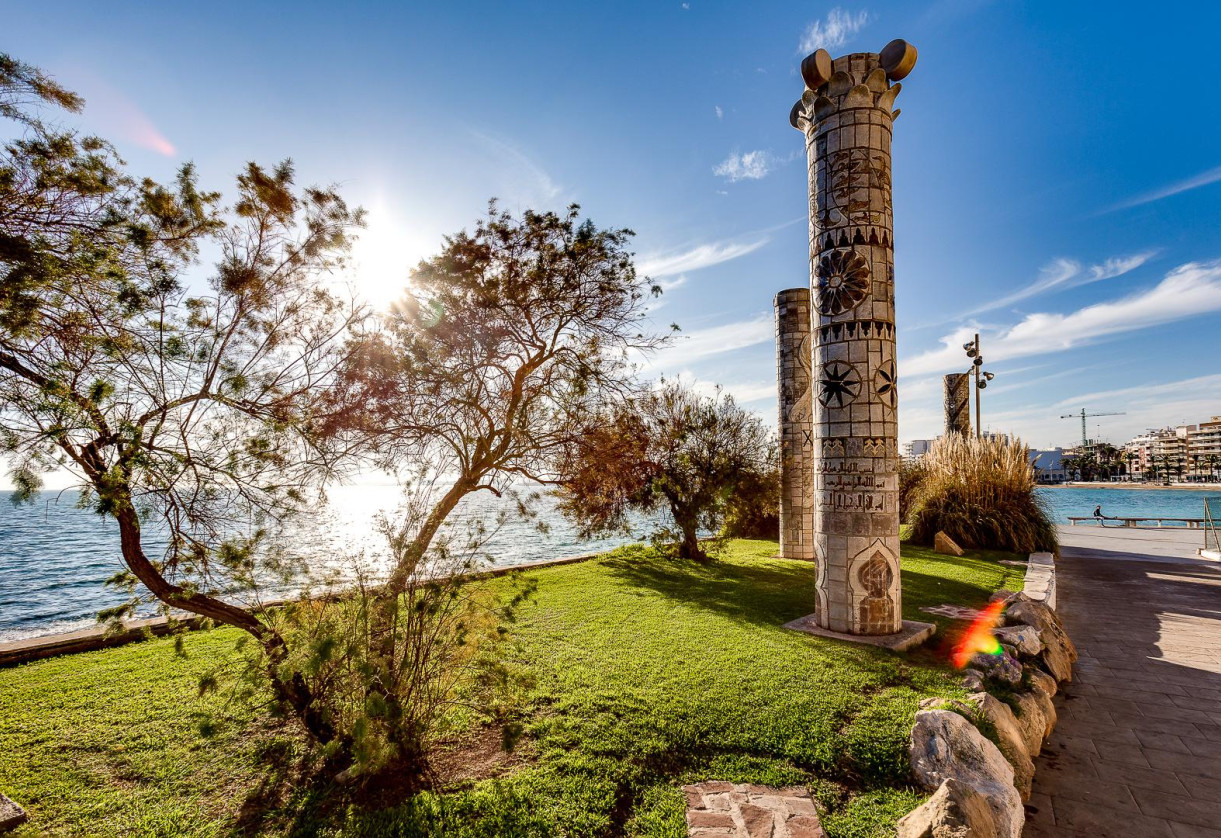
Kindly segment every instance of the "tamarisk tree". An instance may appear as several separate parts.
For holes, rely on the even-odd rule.
[[[577,445],[587,417],[601,405],[623,402],[638,391],[632,360],[666,341],[642,329],[648,295],[661,292],[637,277],[627,245],[631,230],[598,228],[573,205],[563,214],[527,211],[517,218],[493,204],[473,230],[448,237],[440,253],[414,269],[406,292],[378,331],[363,335],[343,377],[338,403],[364,406],[358,411],[337,411],[333,433],[354,433],[374,447],[385,467],[414,475],[416,516],[398,534],[385,582],[370,596],[367,658],[357,670],[367,674],[365,706],[377,706],[377,717],[360,720],[365,739],[377,732],[382,751],[409,762],[418,759],[423,732],[414,708],[420,654],[401,603],[437,571],[435,546],[443,525],[465,497],[481,491],[500,496],[518,482],[554,483]]]
[[[272,689],[323,743],[336,735],[299,673],[286,666],[286,641],[257,608],[259,584],[288,570],[264,545],[267,527],[290,514],[303,502],[302,488],[331,472],[340,452],[318,433],[317,406],[348,351],[346,340],[364,313],[325,290],[325,276],[340,266],[361,215],[331,189],[297,189],[289,162],[268,170],[252,163],[238,176],[236,203],[222,210],[218,193],[201,192],[188,165],[172,187],[130,177],[113,149],[102,140],[49,129],[28,114],[31,102],[79,107],[80,101],[26,65],[0,55],[0,115],[24,117],[24,136],[7,144],[0,162],[0,436],[21,499],[31,497],[46,470],[65,469],[79,480],[85,502],[117,522],[125,571],[113,580],[156,597],[163,609],[189,612],[245,630],[258,641]],[[192,292],[188,278],[202,247],[220,255],[214,272]],[[135,601],[108,614],[117,618],[131,613]],[[164,549],[150,549],[150,530]]]

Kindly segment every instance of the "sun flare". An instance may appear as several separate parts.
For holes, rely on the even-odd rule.
[[[410,270],[419,260],[425,251],[406,233],[407,225],[384,210],[369,211],[367,227],[361,231],[352,251],[351,275],[357,295],[378,310],[387,310],[392,302],[402,297],[409,283]]]

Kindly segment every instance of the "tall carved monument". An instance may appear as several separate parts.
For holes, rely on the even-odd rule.
[[[970,401],[970,376],[964,373],[952,373],[944,376],[945,436],[957,435],[967,437],[971,436]]]
[[[779,291],[774,300],[777,328],[779,399],[778,409],[781,453],[780,555],[795,559],[814,560],[813,476],[813,457],[811,371],[811,320],[809,287]]]
[[[808,164],[811,337],[812,419],[809,427],[813,458],[812,532],[806,529],[800,537],[812,537],[817,570],[814,622],[819,630],[852,635],[889,636],[908,628],[902,622],[899,553],[897,412],[891,176],[891,137],[899,82],[915,65],[916,49],[898,39],[878,53],[855,53],[835,59],[821,49],[801,62],[807,89],[791,111],[790,122],[805,135]],[[777,323],[781,341],[792,339],[793,330],[782,316]],[[787,378],[782,349],[780,387],[794,389],[795,378]],[[795,424],[799,417],[791,409],[780,421]]]

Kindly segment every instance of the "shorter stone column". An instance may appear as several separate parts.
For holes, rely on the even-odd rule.
[[[945,435],[948,437],[956,435],[967,437],[971,436],[970,401],[970,375],[963,373],[952,373],[944,376]]]
[[[811,379],[811,330],[810,291],[807,287],[779,291],[774,300],[777,330],[780,463],[781,472],[780,523],[780,555],[787,558],[815,561],[813,509],[813,461]]]

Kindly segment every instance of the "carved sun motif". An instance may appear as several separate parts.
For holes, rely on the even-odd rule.
[[[893,361],[886,361],[877,371],[875,375],[875,389],[881,402],[893,410],[897,404],[897,381],[896,368]]]
[[[816,305],[823,315],[832,316],[853,308],[865,298],[870,288],[870,267],[865,257],[853,250],[832,250],[821,257],[817,268]]]
[[[819,383],[819,402],[827,407],[842,407],[852,402],[860,394],[861,380],[858,371],[850,364],[839,361],[831,361],[824,365]]]

